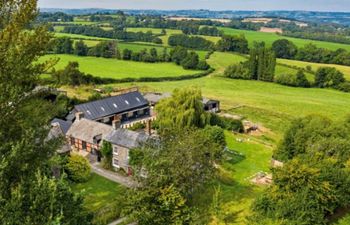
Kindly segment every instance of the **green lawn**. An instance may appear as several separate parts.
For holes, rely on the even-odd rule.
[[[88,182],[79,184],[72,184],[72,188],[74,192],[81,193],[84,197],[85,201],[84,203],[87,209],[92,210],[90,211],[95,212],[112,204],[119,200],[119,198],[125,194],[126,189],[120,185],[104,178],[96,174],[92,173],[91,177]]]
[[[312,43],[316,44],[319,47],[335,50],[341,48],[345,49],[349,51],[350,51],[350,45],[337,43],[310,40],[304,39],[294,38],[282,36],[272,33],[267,33],[255,31],[239,30],[238,29],[224,28],[219,28],[219,29],[224,31],[226,33],[224,34],[233,35],[244,34],[247,39],[248,40],[250,45],[255,41],[263,41],[269,46],[271,46],[273,42],[279,39],[287,39],[291,41],[299,47],[303,47],[305,44]]]
[[[139,62],[128,61],[113,59],[109,59],[93,57],[80,57],[73,55],[46,55],[42,60],[50,58],[60,58],[60,60],[55,67],[56,70],[62,69],[71,61],[76,61],[79,63],[81,71],[98,77],[119,79],[126,78],[154,77],[175,77],[185,75],[189,75],[198,73],[201,71],[190,70],[186,70],[179,66],[173,63],[155,63],[155,64]]]
[[[344,74],[347,80],[350,80],[350,66],[346,66],[331,64],[313,63],[300,61],[284,59],[278,59],[278,62],[281,63],[293,66],[297,66],[299,67],[306,68],[307,66],[311,66],[312,70],[315,71],[319,68],[322,67],[333,67],[335,68]]]

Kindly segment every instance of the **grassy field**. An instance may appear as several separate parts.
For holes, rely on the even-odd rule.
[[[95,37],[83,35],[75,34],[61,33],[57,32],[53,34],[56,36],[54,37],[68,37],[72,39],[90,40],[111,40],[113,39],[103,38]]]
[[[333,64],[329,64],[313,63],[300,61],[283,59],[278,59],[278,62],[281,63],[288,65],[302,67],[302,68],[306,68],[307,66],[311,66],[312,70],[315,71],[319,68],[322,67],[333,67],[335,68],[344,74],[347,80],[350,80],[350,67],[348,66],[337,65]]]
[[[160,35],[162,30],[163,29],[155,28],[127,28],[127,31],[134,32],[146,32],[150,31],[154,34]],[[163,35],[159,37],[162,39],[163,43],[164,46],[168,46],[168,41],[169,37],[173,34],[181,34],[182,32],[181,30],[167,29],[166,30],[166,35]]]
[[[98,77],[119,79],[126,78],[154,77],[175,77],[183,75],[189,75],[198,73],[201,71],[188,70],[184,70],[183,68],[172,63],[157,63],[155,64],[139,62],[127,61],[113,59],[109,59],[92,57],[80,57],[72,55],[46,55],[42,60],[50,58],[60,58],[59,63],[55,67],[56,70],[62,69],[71,61],[75,61],[79,63],[81,71]]]
[[[224,31],[226,33],[224,34],[233,35],[244,34],[247,39],[248,40],[250,45],[255,41],[263,41],[269,46],[271,46],[273,42],[279,39],[287,39],[291,41],[296,45],[299,47],[303,47],[305,44],[312,43],[316,44],[319,47],[327,48],[328,49],[335,50],[341,48],[345,49],[349,51],[350,51],[350,45],[337,43],[328,42],[320,41],[316,41],[303,39],[287,37],[278,35],[273,33],[268,33],[253,31],[240,30],[236,29],[226,28],[219,28],[219,29]]]

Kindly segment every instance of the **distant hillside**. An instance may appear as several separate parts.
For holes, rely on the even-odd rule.
[[[207,18],[236,18],[259,17],[270,17],[287,18],[297,20],[314,22],[331,23],[336,23],[344,25],[350,26],[350,12],[322,12],[300,11],[221,11],[199,10],[171,10],[167,11],[163,10],[134,10],[114,9],[60,9],[44,8],[40,10],[43,12],[64,12],[68,14],[82,15],[82,14],[107,13],[115,13],[119,10],[121,10],[129,14],[148,14],[153,15],[176,16],[184,17]]]

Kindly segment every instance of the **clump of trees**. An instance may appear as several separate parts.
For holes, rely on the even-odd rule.
[[[115,41],[104,41],[97,44],[97,45],[89,49],[88,54],[90,56],[100,57],[107,58],[116,58],[117,56],[117,45]]]
[[[266,48],[264,43],[255,43],[253,48],[250,51],[250,56],[247,62],[242,63],[228,67],[224,73],[226,77],[242,79],[248,79],[265,81],[272,82],[274,79],[275,70],[276,62],[276,58],[272,50],[268,48]]]
[[[213,48],[213,43],[210,41],[209,41],[202,37],[196,36],[190,36],[183,34],[173,34],[175,35],[171,35],[168,40],[168,44],[171,46],[181,46],[186,48],[204,50],[209,50]]]
[[[244,35],[238,35],[234,36],[224,35],[221,40],[219,40],[215,47],[218,51],[227,52],[236,52],[244,54],[249,53],[248,42]]]
[[[285,134],[281,143],[274,153],[274,158],[284,162],[284,167],[272,169],[274,182],[253,205],[254,214],[250,224],[263,224],[268,221],[277,223],[300,224],[324,224],[328,222],[328,216],[334,213],[336,209],[348,206],[350,199],[350,193],[348,192],[350,185],[350,181],[348,178],[350,174],[350,145],[349,141],[350,127],[350,122],[349,118],[340,122],[334,122],[327,118],[315,115],[295,120],[290,128]]]
[[[279,84],[295,87],[300,87],[307,88],[312,86],[306,77],[306,76],[302,70],[298,70],[296,74],[283,74],[276,76],[274,81]]]
[[[298,53],[298,49],[296,45],[292,42],[286,39],[282,39],[275,41],[272,45],[272,50],[274,51],[277,58],[293,59],[296,55]]]
[[[170,51],[170,58],[172,62],[174,62],[178,65],[180,65],[184,67],[182,68],[189,69],[193,69],[206,70],[210,68],[210,66],[205,62],[207,61],[200,61],[199,58],[198,54],[195,52],[188,52],[187,48],[182,47],[178,46],[176,47]]]

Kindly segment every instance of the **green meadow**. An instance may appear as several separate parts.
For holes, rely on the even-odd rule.
[[[224,28],[220,27],[219,29],[224,31],[225,34],[231,35],[235,35],[244,34],[248,41],[251,46],[254,41],[263,41],[269,46],[271,46],[274,41],[281,39],[287,39],[291,41],[296,45],[299,47],[303,47],[305,45],[309,43],[312,43],[319,47],[325,48],[327,49],[336,50],[340,48],[346,49],[346,50],[350,51],[350,45],[337,43],[328,42],[322,41],[318,41],[303,39],[287,37],[283,36],[273,33],[267,33],[255,31],[241,30],[229,28]]]
[[[342,72],[347,80],[350,80],[350,67],[348,66],[339,65],[333,64],[329,64],[315,63],[300,61],[284,59],[277,59],[278,63],[280,63],[288,65],[295,66],[303,68],[306,68],[307,66],[311,66],[311,69],[314,71],[321,67],[333,67]]]
[[[46,55],[40,60],[45,60],[51,58],[60,58],[59,62],[55,66],[56,70],[62,69],[69,63],[67,62],[75,61],[79,63],[81,71],[98,77],[119,79],[126,78],[156,77],[174,77],[186,75],[190,75],[195,74],[202,71],[186,70],[179,66],[173,63],[148,63],[128,61],[113,59],[109,59],[93,57],[82,57],[71,55]]]

